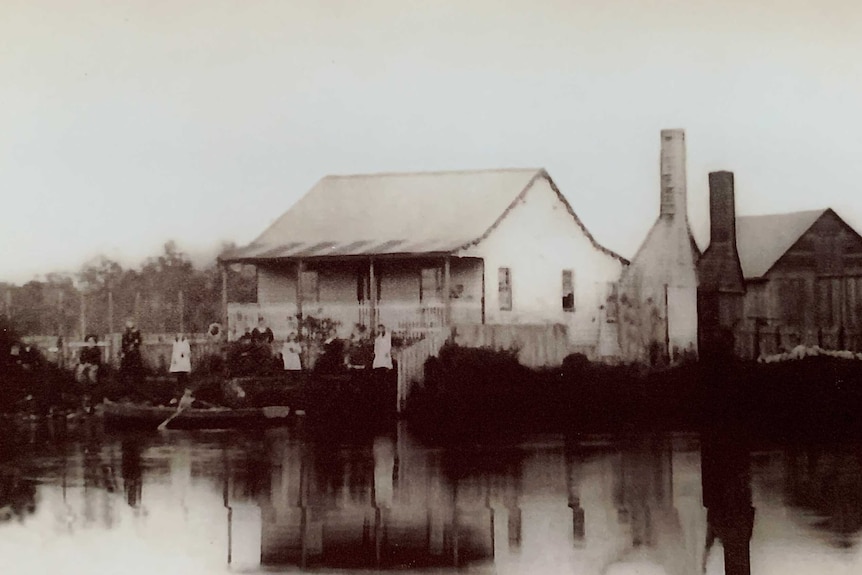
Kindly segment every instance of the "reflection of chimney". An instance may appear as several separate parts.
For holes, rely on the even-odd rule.
[[[684,129],[661,130],[661,146],[660,161],[661,183],[661,194],[660,217],[674,219],[676,215],[681,216],[681,221],[686,221],[687,215],[686,192],[686,167],[685,136]]]
[[[735,207],[734,186],[734,173],[726,171],[710,172],[709,177],[710,201],[710,246],[722,245],[732,249],[731,253],[736,251]]]

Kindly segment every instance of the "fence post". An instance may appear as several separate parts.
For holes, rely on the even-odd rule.
[[[114,330],[114,311],[113,292],[110,286],[108,289],[108,332],[113,334]]]
[[[138,326],[138,329],[141,329],[140,324],[140,316],[141,300],[141,296],[140,291],[136,291],[135,297],[134,308],[134,317],[136,326]]]
[[[87,326],[86,309],[85,296],[85,292],[82,288],[80,295],[80,324],[81,336],[80,340],[83,341],[86,339]]]
[[[178,293],[179,322],[179,329],[180,333],[185,333],[184,314],[184,296],[181,288]]]

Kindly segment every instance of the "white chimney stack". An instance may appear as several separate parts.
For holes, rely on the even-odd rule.
[[[687,220],[686,183],[686,165],[685,134],[683,129],[661,130],[660,172],[661,176],[660,217],[673,219],[677,215],[681,215],[681,221]]]

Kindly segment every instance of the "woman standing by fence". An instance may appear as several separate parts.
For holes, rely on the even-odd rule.
[[[170,372],[177,375],[177,384],[182,387],[186,385],[189,374],[191,370],[190,353],[190,344],[186,337],[182,334],[177,334],[172,347],[172,352]]]

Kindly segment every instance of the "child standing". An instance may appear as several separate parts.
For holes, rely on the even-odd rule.
[[[176,374],[177,378],[177,382],[179,386],[183,387],[187,384],[188,376],[191,370],[190,359],[190,344],[183,334],[178,334],[173,342],[170,372]]]
[[[296,340],[296,332],[291,332],[282,347],[282,357],[287,383],[294,383],[302,369],[300,356],[301,350],[301,345]]]

